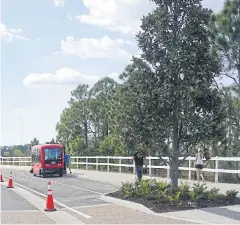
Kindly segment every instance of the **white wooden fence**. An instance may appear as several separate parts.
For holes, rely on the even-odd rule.
[[[132,161],[132,157],[125,157],[103,156],[87,156],[85,157],[71,157],[72,164],[76,166],[77,169],[81,169],[85,168],[86,170],[91,169],[94,165],[95,170],[99,170],[99,167],[106,167],[105,170],[110,173],[110,167],[118,168],[118,170],[121,174],[123,168],[132,168],[133,173],[135,173],[135,167]],[[213,162],[215,168],[210,168],[208,167],[203,169],[203,171],[214,174],[215,182],[218,182],[219,173],[236,174],[240,175],[240,157],[214,157],[210,159],[210,163]],[[31,157],[0,157],[0,161],[1,165],[30,166],[31,164]],[[161,165],[160,167],[160,159],[157,157],[147,157],[148,164],[147,165],[149,176],[152,176],[152,169],[162,169],[166,171],[168,179],[170,175],[169,166]],[[192,175],[192,171],[195,171],[194,165],[195,157],[186,157],[184,165],[180,166],[179,169],[181,171],[188,171],[188,179],[191,180]],[[222,162],[229,162],[236,163],[235,169],[228,169],[220,168],[219,164]],[[167,156],[162,159],[168,160]]]

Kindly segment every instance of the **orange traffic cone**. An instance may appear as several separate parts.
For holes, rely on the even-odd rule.
[[[7,188],[13,188],[12,174],[12,171],[9,179]]]
[[[4,182],[2,174],[2,171],[0,171],[0,182]]]
[[[48,190],[46,204],[46,208],[43,210],[48,211],[56,211],[56,207],[55,209],[54,204],[53,197],[51,187],[51,183],[49,180],[48,185]]]

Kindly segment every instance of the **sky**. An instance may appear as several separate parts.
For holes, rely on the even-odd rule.
[[[1,132],[0,145],[27,144],[35,137],[43,143],[56,137],[55,128],[63,109],[67,106],[71,91],[76,88],[78,84],[87,84],[92,85],[102,77],[108,76],[118,80],[118,76],[130,61],[132,55],[139,54],[135,35],[141,23],[140,19],[154,8],[153,2],[146,0],[28,0],[1,0],[1,21],[0,25],[1,47]],[[224,0],[203,0],[203,6],[209,8],[216,12],[222,9]]]

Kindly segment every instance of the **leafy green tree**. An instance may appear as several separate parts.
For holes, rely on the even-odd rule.
[[[216,45],[220,53],[222,61],[223,67],[223,75],[224,75],[232,79],[239,88],[240,92],[240,0],[226,0],[224,4],[223,10],[219,13],[212,16],[210,26],[209,24],[210,30],[210,36]]]
[[[227,131],[224,140],[223,145],[219,146],[218,148],[224,156],[229,156],[238,155],[239,150],[235,147],[240,144],[240,103],[239,105],[240,97],[240,0],[226,0],[223,8],[221,12],[216,14],[212,16],[210,25],[209,26],[209,33],[214,45],[216,46],[220,54],[223,68],[222,75],[232,79],[234,84],[228,87],[219,88],[222,93],[223,99],[227,107],[227,118],[225,124]]]
[[[127,153],[126,152],[124,148],[124,145],[120,138],[118,136],[112,135],[110,136],[106,136],[102,142],[100,143],[99,147],[99,151],[101,155],[110,156],[123,156]]]
[[[96,83],[95,83],[93,87],[90,91],[90,96],[92,100],[91,102],[93,107],[96,109],[92,111],[92,118],[98,123],[94,125],[96,126],[94,127],[98,127],[98,138],[99,136],[99,131],[101,130],[102,141],[106,135],[107,137],[111,131],[110,120],[110,116],[109,116],[112,109],[111,107],[112,97],[117,86],[117,84],[113,79],[108,77],[105,77],[101,79]]]
[[[125,94],[127,99],[125,107],[126,111],[125,117],[131,125],[135,137],[138,137],[139,141],[150,148],[162,148],[160,155],[169,156],[171,184],[172,188],[178,186],[179,166],[182,162],[177,159],[181,156],[186,156],[186,153],[200,141],[206,139],[210,139],[215,136],[218,131],[220,122],[224,116],[221,99],[217,89],[212,88],[215,76],[218,76],[220,70],[218,57],[215,51],[211,48],[211,44],[208,38],[207,27],[212,12],[207,9],[203,9],[200,0],[154,0],[157,6],[156,10],[150,13],[142,19],[141,31],[137,36],[139,46],[143,52],[142,59],[133,58],[133,63],[127,67],[122,76],[125,80],[124,84]]]
[[[4,152],[3,155],[5,157],[10,157],[10,153],[8,152]]]
[[[24,154],[21,150],[17,149],[14,149],[13,152],[14,157],[23,157],[24,155]]]
[[[30,143],[31,146],[39,145],[40,143],[38,139],[36,138],[34,138]]]

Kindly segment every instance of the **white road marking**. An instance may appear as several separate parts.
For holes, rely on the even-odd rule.
[[[53,183],[69,187],[76,189],[82,190],[88,192],[93,193],[98,195],[102,195],[103,193],[98,192],[91,190],[82,188],[75,186],[74,186],[67,184],[59,182],[52,180],[48,179],[52,182],[50,183]],[[25,175],[21,174],[21,176],[28,177],[30,178],[30,176]],[[45,181],[44,179],[43,181]]]
[[[92,217],[79,211],[72,208],[56,200],[54,200],[55,203],[63,207],[64,208],[68,209],[68,210],[73,212],[79,215],[89,219],[92,218]],[[15,182],[16,185],[28,190],[45,198],[48,196],[46,195],[45,195],[39,192],[25,186]]]
[[[80,206],[72,207],[75,209],[88,208],[99,207],[113,205],[111,203],[108,203],[104,204],[100,204],[92,205]]]
[[[45,205],[46,204],[44,200],[28,191],[22,188],[19,188],[18,186],[12,191],[14,191],[23,197],[27,200],[37,208],[40,209],[38,210],[52,220],[57,224],[84,224],[82,221],[73,216],[66,212],[63,212],[58,210],[54,212],[46,212],[44,211]]]

